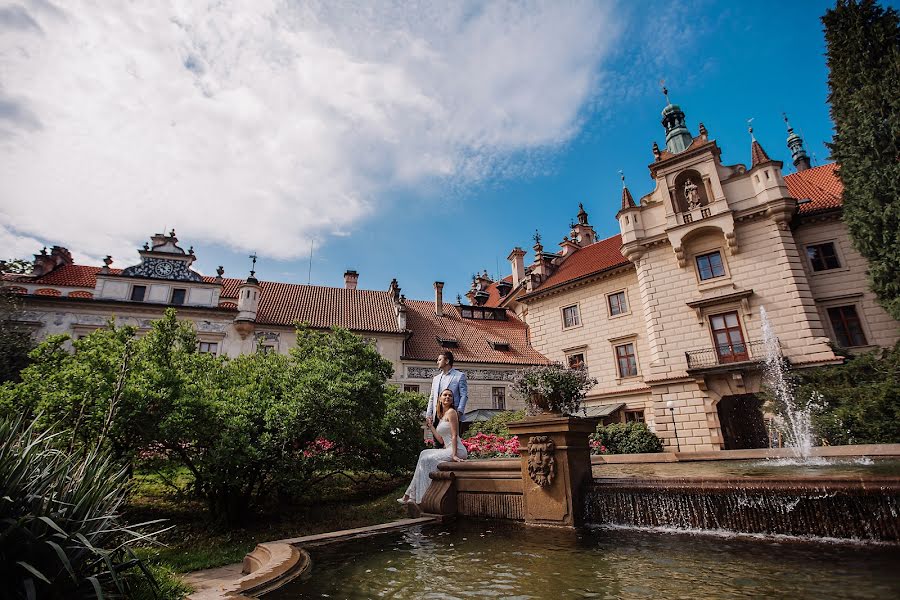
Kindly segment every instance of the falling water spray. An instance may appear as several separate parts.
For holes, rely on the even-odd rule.
[[[769,321],[764,307],[760,307],[760,315],[763,338],[765,349],[765,378],[775,397],[777,404],[783,407],[783,417],[785,421],[788,445],[796,450],[799,456],[805,459],[809,457],[813,446],[813,439],[811,416],[811,409],[812,399],[804,406],[799,406],[794,397],[792,387],[787,378],[788,368],[782,356],[779,342]]]

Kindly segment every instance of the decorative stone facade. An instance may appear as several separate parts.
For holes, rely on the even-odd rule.
[[[599,382],[587,397],[588,412],[617,420],[644,420],[662,438],[667,450],[698,451],[761,446],[768,443],[761,408],[762,308],[777,335],[783,355],[797,368],[840,363],[829,344],[848,346],[854,352],[893,345],[900,337],[899,324],[883,311],[866,285],[866,262],[853,248],[840,217],[840,184],[830,166],[808,169],[808,164],[786,180],[779,162],[771,160],[756,140],[751,140],[751,165],[722,165],[718,147],[701,123],[700,134],[687,144],[669,144],[649,167],[655,189],[636,203],[623,184],[622,207],[616,216],[622,235],[585,245],[565,239],[558,254],[548,256],[541,246],[531,267],[523,268],[522,251],[510,253],[513,287],[487,286],[494,305],[513,309],[527,321],[534,347],[552,360],[586,368]],[[682,109],[670,105],[681,117],[664,125],[686,132]],[[579,214],[580,227],[588,227],[586,215]]]

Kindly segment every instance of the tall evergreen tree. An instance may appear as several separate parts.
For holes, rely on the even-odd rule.
[[[900,20],[895,8],[884,9],[873,0],[838,0],[836,6],[823,16],[828,59],[831,112],[836,131],[830,149],[839,166],[838,174],[844,186],[843,214],[855,246],[869,261],[870,285],[882,304],[894,318],[900,320]]]

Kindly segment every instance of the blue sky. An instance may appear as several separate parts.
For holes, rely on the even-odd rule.
[[[445,281],[445,299],[466,292],[473,272],[508,275],[507,253],[518,244],[530,252],[534,230],[540,229],[546,249],[555,249],[582,202],[601,238],[615,234],[621,168],[636,199],[652,190],[648,170],[653,140],[664,143],[658,79],[665,78],[672,100],[682,106],[693,134],[701,121],[720,145],[725,164],[749,162],[748,118],[765,150],[792,172],[781,113],[786,111],[819,165],[827,161],[831,133],[821,16],[831,2],[761,2],[497,3],[489,7],[464,2],[424,5],[412,11],[401,4],[271,2],[174,3],[165,11],[131,6],[101,13],[96,7],[54,8],[41,1],[0,5],[0,108],[0,255],[26,256],[44,244],[63,244],[88,264],[112,253],[119,268],[131,264],[146,236],[174,226],[184,244],[196,247],[199,270],[211,274],[220,263],[234,278],[247,275],[250,251],[259,252],[258,275],[261,279],[341,286],[346,268],[360,272],[360,287],[384,290],[395,276],[408,298],[430,299],[433,280]]]

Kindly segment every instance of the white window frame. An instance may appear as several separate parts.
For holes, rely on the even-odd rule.
[[[580,304],[576,302],[576,303],[567,305],[560,308],[561,321],[563,330],[570,330],[582,327],[583,323],[582,316],[581,318]],[[576,309],[575,310],[576,323],[567,327],[565,315],[567,310],[572,308]]]
[[[631,303],[628,295],[627,288],[611,292],[606,295],[606,306],[609,319],[613,319],[623,317],[631,314]],[[622,294],[625,302],[625,310],[617,314],[612,314],[612,307],[610,302],[611,298],[618,294]]]

